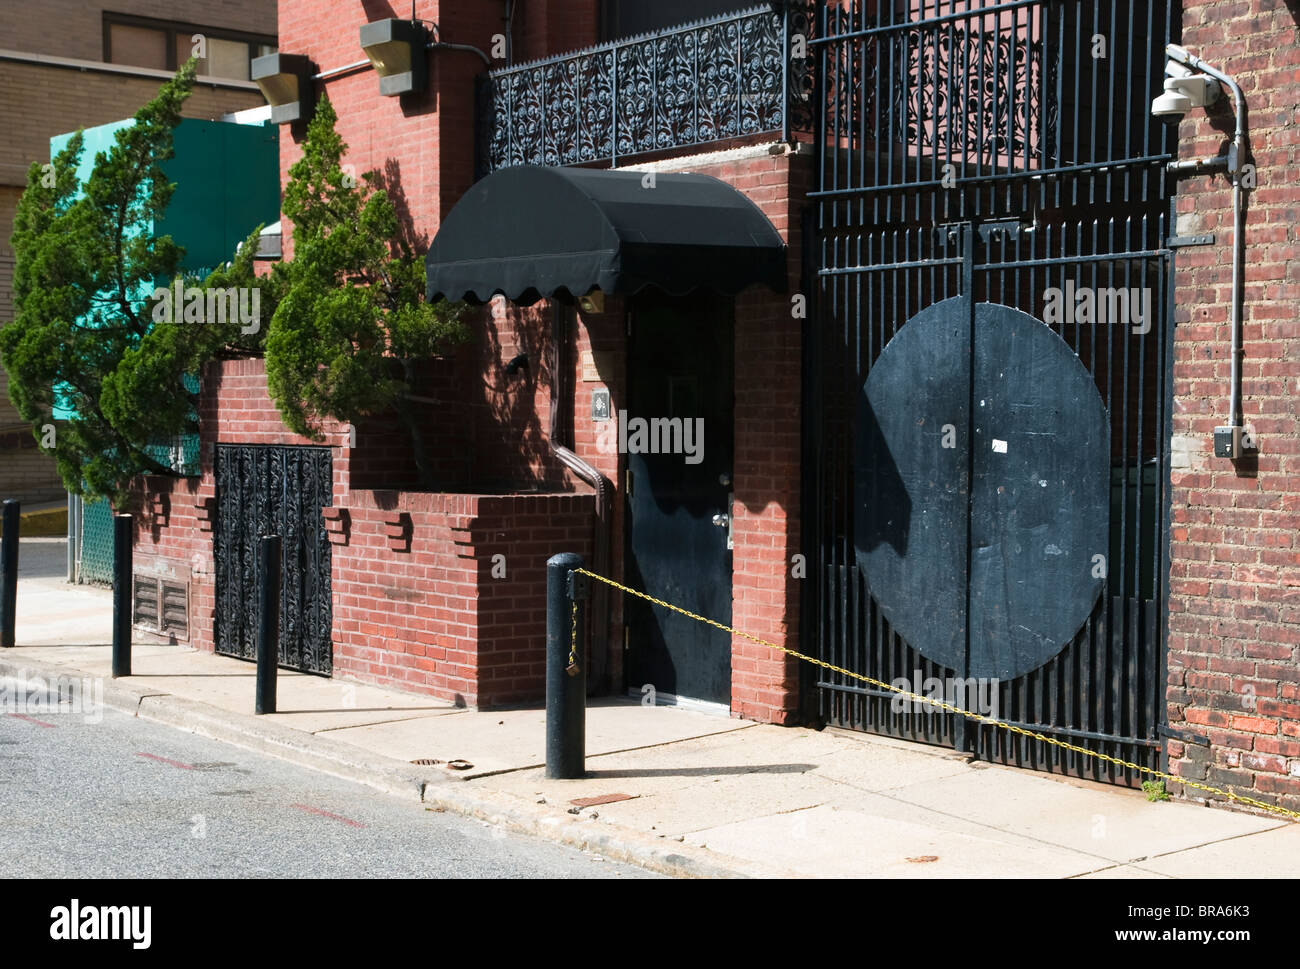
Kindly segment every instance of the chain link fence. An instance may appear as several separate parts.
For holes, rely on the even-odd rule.
[[[90,502],[77,497],[71,510],[81,524],[75,534],[75,573],[77,583],[111,586],[113,578],[114,550],[113,545],[113,510],[107,499]],[[199,437],[197,433],[178,435],[172,442],[148,446],[145,450],[151,457],[181,474],[191,476],[199,474]],[[191,390],[198,390],[196,380]],[[192,379],[187,377],[186,382],[188,387]]]
[[[77,536],[78,546],[76,558],[77,564],[76,573],[78,582],[87,584],[112,585],[114,560],[113,515],[110,503],[106,499],[89,503],[78,497],[80,528]]]

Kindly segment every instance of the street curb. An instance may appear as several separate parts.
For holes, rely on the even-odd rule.
[[[392,795],[420,798],[426,786],[446,780],[417,770],[400,761],[372,754],[348,744],[232,712],[204,703],[103,677],[103,699],[106,706],[131,715],[292,762],[362,784]],[[0,657],[0,675],[21,679],[29,674],[48,679],[59,677],[96,678],[94,674],[73,667],[25,659],[20,662]]]
[[[407,798],[413,795],[433,811],[448,812],[672,876],[687,878],[764,878],[788,875],[696,846],[674,842],[671,848],[641,832],[569,814],[531,808],[492,792],[472,793],[465,788],[472,780],[416,771],[402,761],[370,753],[356,746],[245,715],[237,714],[206,703],[127,684],[103,676],[103,704],[130,715],[243,748],[371,787],[384,793]],[[27,682],[32,677],[98,678],[94,674],[69,666],[25,659],[18,661],[0,656],[0,674]]]

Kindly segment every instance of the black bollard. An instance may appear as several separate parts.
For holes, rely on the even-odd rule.
[[[255,714],[272,714],[276,712],[278,660],[279,612],[281,587],[281,536],[264,536],[260,541],[259,630],[257,644],[256,693]]]
[[[132,631],[133,569],[133,520],[131,515],[114,515],[113,614],[112,655],[112,678],[132,676],[131,635]]]
[[[18,570],[20,502],[10,499],[3,502],[3,537],[0,541],[0,647],[10,648],[16,645],[16,601]]]
[[[582,557],[572,552],[551,556],[547,564],[546,749],[546,777],[553,779],[573,779],[585,776],[585,735],[586,665],[585,632],[587,578],[572,571],[585,565]],[[575,619],[573,609],[575,601],[577,605],[576,626],[576,648],[573,648]]]

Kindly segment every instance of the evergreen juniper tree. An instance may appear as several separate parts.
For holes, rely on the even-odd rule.
[[[402,237],[394,205],[373,171],[353,178],[341,166],[347,147],[335,129],[337,116],[328,99],[322,97],[305,136],[302,156],[290,169],[282,204],[283,215],[293,222],[293,259],[280,267],[285,288],[268,328],[265,351],[269,390],[288,426],[299,434],[319,440],[322,417],[350,423],[387,414],[400,421],[410,437],[421,487],[434,487],[420,423],[411,399],[418,362],[443,354],[465,338],[464,306],[443,301],[426,303],[423,261]]]
[[[34,162],[16,212],[12,245],[15,255],[13,290],[15,319],[0,331],[0,361],[9,373],[10,397],[44,449],[53,453],[65,488],[91,498],[107,497],[120,507],[132,478],[141,473],[179,475],[161,456],[159,447],[197,430],[196,395],[186,384],[222,346],[246,341],[237,319],[185,321],[179,313],[156,321],[154,291],[174,281],[185,252],[168,235],[156,236],[144,228],[162,219],[175,187],[167,179],[161,165],[173,156],[173,133],[195,79],[195,62],[191,60],[116,134],[113,146],[99,155],[84,185],[76,177],[85,140],[79,131],[47,166]],[[245,242],[234,262],[204,281],[204,285],[251,285],[257,231]],[[66,422],[54,425],[54,411],[59,405],[74,412]]]

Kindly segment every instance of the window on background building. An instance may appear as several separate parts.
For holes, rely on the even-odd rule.
[[[112,63],[164,70],[175,70],[195,53],[196,35],[202,35],[205,56],[198,63],[198,74],[240,80],[249,80],[251,59],[277,50],[274,37],[199,25],[104,13],[104,60]]]
[[[167,36],[165,32],[155,29],[117,23],[108,25],[112,55],[111,62],[158,69],[167,69]]]
[[[603,0],[602,41],[618,40],[643,33],[663,30],[697,20],[753,8],[762,0]]]

